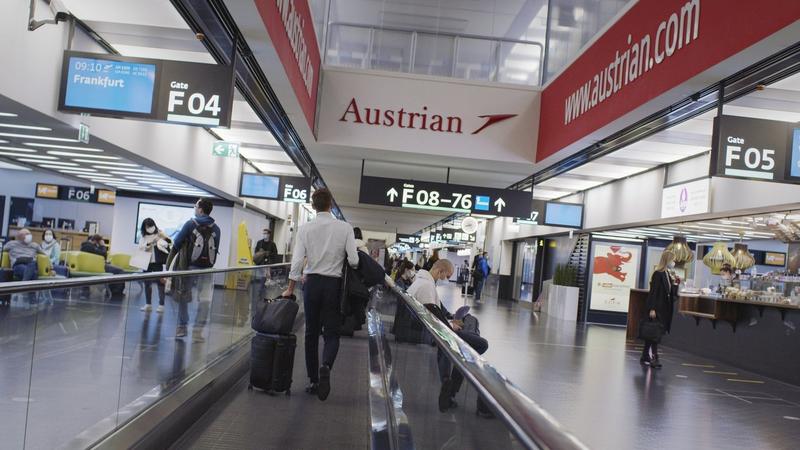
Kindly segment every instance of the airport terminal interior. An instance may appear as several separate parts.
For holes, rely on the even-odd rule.
[[[0,450],[27,449],[644,449],[794,449],[800,440],[800,68],[800,1],[786,0],[231,0],[4,0],[0,6],[0,410]]]

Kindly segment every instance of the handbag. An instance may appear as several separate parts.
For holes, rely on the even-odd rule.
[[[299,307],[296,301],[296,297],[293,294],[290,298],[282,297],[274,299],[265,299],[257,305],[251,321],[251,327],[256,331],[260,333],[275,334],[281,334],[286,335],[291,334]]]
[[[655,319],[650,319],[648,318],[640,322],[639,329],[639,337],[644,340],[659,343],[664,333],[664,325],[659,321]]]

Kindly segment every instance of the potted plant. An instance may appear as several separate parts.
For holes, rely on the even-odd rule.
[[[549,287],[546,302],[542,311],[549,315],[564,320],[574,321],[577,320],[577,312],[579,292],[577,285],[577,271],[575,267],[559,264],[556,268],[551,286]]]

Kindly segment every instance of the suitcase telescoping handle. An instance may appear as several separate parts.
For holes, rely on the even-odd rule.
[[[289,296],[284,296],[282,295],[278,297],[273,299],[269,298],[264,298],[263,301],[266,302],[271,302],[277,300],[283,299],[290,300],[295,302],[297,301],[296,296],[293,294]]]

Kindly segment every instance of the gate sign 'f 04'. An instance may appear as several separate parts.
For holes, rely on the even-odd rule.
[[[398,207],[483,214],[513,217],[529,217],[531,210],[531,196],[529,192],[440,183],[362,176],[361,179],[359,203]]]
[[[128,57],[113,55],[65,51],[60,84],[59,111],[86,113],[104,116],[126,117],[203,126],[226,127],[230,125],[233,96],[233,70],[230,66]]]

